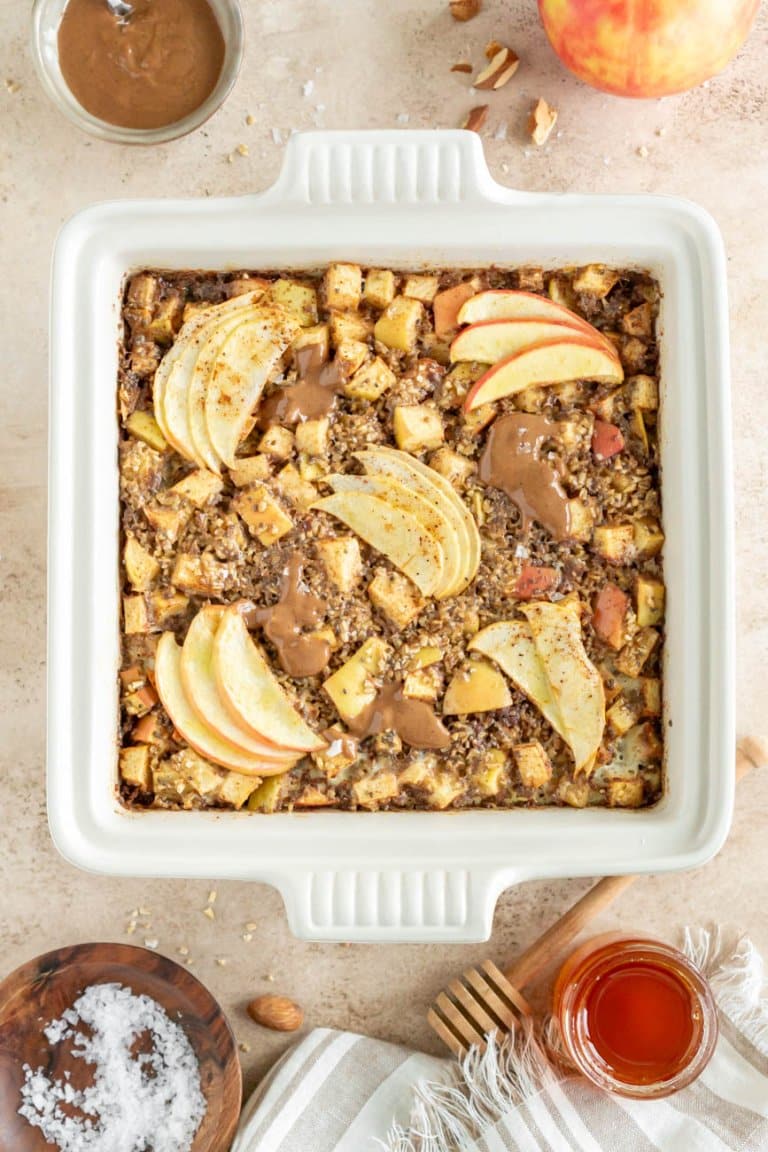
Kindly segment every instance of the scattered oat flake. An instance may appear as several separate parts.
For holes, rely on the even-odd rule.
[[[149,949],[157,949],[159,946],[159,940],[156,938],[146,938],[144,941],[144,946]]]
[[[185,956],[189,956],[189,947],[182,945],[177,950],[179,955]]]
[[[649,149],[644,145],[642,145],[637,148],[637,155],[641,158],[647,158],[649,154]]]
[[[151,915],[151,908],[140,906],[138,909],[138,915],[145,917]]]
[[[267,973],[265,977],[266,981],[270,982],[271,983],[275,981],[275,976],[271,973]]]
[[[661,127],[657,129],[655,134],[660,137],[662,137],[666,134],[666,130],[667,131],[665,127]]]
[[[473,71],[472,63],[465,61],[460,61],[451,66],[450,72],[471,74]]]
[[[130,920],[126,928],[126,934],[130,935],[134,934],[136,930],[137,924],[135,920]]]
[[[209,904],[203,911],[203,915],[204,915],[211,920],[215,920],[215,913],[213,908]]]
[[[66,1057],[80,1060],[94,1070],[88,1086],[77,1090],[65,1073],[64,1079],[54,1079],[45,1067],[32,1068],[25,1063],[19,1114],[62,1152],[136,1152],[151,1146],[154,1152],[189,1152],[206,1111],[197,1059],[185,1032],[158,1003],[146,995],[136,996],[127,988],[115,983],[89,986],[65,1013],[42,1030],[52,1048],[68,1043]],[[139,1035],[151,1039],[151,1050],[137,1055],[133,1048]],[[52,1066],[57,1067],[65,1052],[53,1053]]]
[[[242,143],[238,145],[236,150],[239,155],[244,157],[249,155],[249,149],[248,144]]]
[[[208,904],[211,905],[215,903],[217,896],[217,890],[210,890],[208,897]]]
[[[531,138],[538,147],[546,143],[557,121],[557,110],[550,105],[543,98],[539,98],[530,113],[528,127]]]
[[[249,1043],[245,1041],[241,1041],[238,1046],[240,1051],[244,1053],[248,1053],[251,1051],[251,1047]]]
[[[224,967],[228,965],[228,959],[224,957],[220,957],[216,959],[217,966]]]
[[[251,942],[254,936],[250,933],[243,933],[242,937],[243,941],[247,942]]]
[[[5,86],[8,93],[14,95],[21,90],[21,84],[10,77],[5,80]]]
[[[247,922],[244,926],[246,932],[253,932],[257,930],[258,924],[254,922]]]
[[[253,126],[256,121],[253,115],[249,113],[245,118],[245,122],[247,126]]]

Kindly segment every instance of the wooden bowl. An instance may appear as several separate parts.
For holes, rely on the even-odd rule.
[[[41,1029],[57,1018],[92,984],[119,983],[137,995],[146,994],[160,1004],[174,1021],[182,1026],[199,1061],[201,1086],[208,1107],[192,1146],[192,1152],[228,1152],[238,1123],[242,1092],[242,1076],[234,1038],[223,1011],[205,987],[183,967],[157,953],[136,947],[98,942],[59,949],[36,958],[13,972],[0,986],[0,1149],[16,1152],[50,1152],[56,1147],[46,1142],[42,1134],[18,1114],[25,1062],[35,1069],[41,1067],[56,1078],[70,1071],[73,1084],[81,1086],[89,1067],[81,1060],[72,1059],[63,1048],[50,1046]]]

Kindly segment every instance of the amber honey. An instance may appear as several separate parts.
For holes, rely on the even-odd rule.
[[[555,988],[554,1012],[560,1027],[564,1048],[575,1066],[596,1084],[626,1096],[650,1098],[671,1094],[688,1084],[699,1075],[712,1055],[717,1037],[717,1015],[711,992],[701,973],[677,950],[655,940],[608,935],[587,942],[564,963]]]

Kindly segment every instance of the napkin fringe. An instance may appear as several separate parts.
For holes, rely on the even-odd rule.
[[[683,951],[700,968],[710,983],[719,1009],[762,1055],[768,1057],[768,999],[765,995],[765,969],[763,960],[750,939],[745,934],[730,942],[718,926],[713,928],[689,927],[684,931]]]
[[[530,1026],[523,1026],[499,1042],[496,1033],[491,1033],[484,1053],[473,1048],[455,1069],[451,1080],[446,1083],[421,1081],[415,1088],[410,1127],[393,1126],[384,1143],[378,1142],[384,1152],[473,1152],[481,1135],[500,1120],[505,1113],[537,1095],[557,1078]]]
[[[560,1080],[529,1026],[517,1029],[500,1042],[493,1032],[483,1053],[474,1048],[455,1068],[448,1083],[422,1081],[416,1086],[409,1129],[394,1125],[384,1142],[376,1141],[385,1152],[476,1152],[478,1140],[509,1112]],[[729,942],[719,928],[687,928],[684,933],[682,950],[708,977],[719,1009],[761,1054],[768,1057],[768,999],[764,997],[765,975],[762,958],[746,935]],[[556,1032],[549,1019],[543,1031],[544,1042],[554,1054],[559,1051]]]

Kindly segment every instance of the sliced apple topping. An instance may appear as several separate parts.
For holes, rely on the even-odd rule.
[[[159,365],[155,375],[153,390],[155,416],[162,433],[180,455],[214,472],[220,472],[222,464],[230,466],[264,387],[299,330],[299,320],[293,313],[263,299],[263,290],[243,294],[193,316],[182,328],[176,341]]]
[[[533,702],[570,748],[575,760],[575,773],[588,776],[593,769],[605,726],[605,697],[602,678],[585,652],[581,628],[581,605],[578,600],[567,599],[556,603],[538,602],[519,605],[526,621],[504,621],[493,624],[479,632],[470,643],[469,648],[490,657],[509,677],[520,691]]]
[[[317,501],[311,507],[334,515],[385,556],[411,580],[423,595],[444,598],[462,591],[475,576],[479,564],[480,544],[477,525],[450,483],[433,470],[402,451],[374,448],[355,454],[369,475],[363,476],[334,474],[325,479],[335,494]]]
[[[484,405],[514,394],[534,385],[550,385],[578,380],[587,380],[617,385],[623,381],[623,370],[616,356],[600,344],[596,345],[580,333],[572,332],[562,338],[534,344],[497,362],[474,384],[465,401],[465,410],[469,412]]]
[[[463,329],[451,344],[450,353],[452,363],[463,362],[480,362],[493,364],[539,343],[567,339],[575,333],[579,339],[590,340],[585,330],[573,327],[561,321],[548,321],[521,319],[507,320],[493,320],[478,322]]]
[[[472,325],[492,321],[533,321],[557,323],[587,332],[597,341],[601,341],[610,348],[610,342],[593,325],[564,305],[532,292],[516,290],[489,290],[473,296],[464,303],[458,314],[459,323]]]

